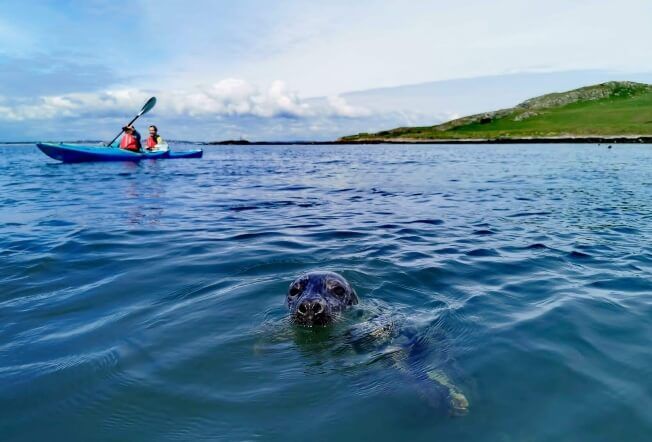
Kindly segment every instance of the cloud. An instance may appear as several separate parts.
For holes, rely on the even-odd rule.
[[[297,94],[287,89],[286,85],[280,81],[274,81],[267,90],[260,90],[244,80],[238,79],[225,79],[190,94],[183,91],[172,92],[168,97],[171,104],[171,109],[164,106],[164,109],[172,110],[178,114],[194,116],[219,115],[231,116],[236,115],[248,115],[262,117],[279,117],[298,118],[314,115],[316,110],[301,100]]]
[[[111,90],[100,92],[78,92],[56,95],[44,95],[34,99],[9,97],[0,97],[0,120],[9,121],[44,120],[84,116],[111,117],[137,110],[151,95],[156,95],[158,99],[157,114],[164,117],[186,116],[203,118],[210,117],[249,116],[264,118],[284,118],[297,119],[326,116],[330,117],[353,118],[371,115],[365,108],[350,106],[343,97],[332,97],[324,102],[310,102],[302,99],[282,81],[275,81],[267,88],[262,90],[244,80],[229,78],[204,87],[198,87],[190,91],[183,90],[155,92],[136,88]]]
[[[42,96],[32,100],[27,98],[13,99],[4,96],[0,108],[0,120],[9,121],[42,120],[61,119],[83,116],[112,116],[119,115],[121,110],[125,108],[132,109],[138,109],[149,96],[144,91],[132,90],[119,90],[97,93],[86,93],[82,92],[59,95]]]
[[[330,108],[334,111],[334,115],[348,117],[352,118],[365,117],[369,116],[372,113],[364,107],[350,105],[343,97],[339,96],[332,96],[327,98]]]

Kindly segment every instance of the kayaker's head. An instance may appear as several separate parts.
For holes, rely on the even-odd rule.
[[[123,127],[123,131],[126,133],[131,134],[133,133],[135,129],[132,125]]]
[[[158,131],[157,127],[154,125],[150,125],[149,128],[149,132],[150,136],[154,137],[157,135]]]

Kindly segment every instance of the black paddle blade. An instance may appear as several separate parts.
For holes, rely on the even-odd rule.
[[[150,111],[156,105],[157,101],[156,97],[151,97],[145,104],[142,108],[139,114],[139,116],[144,114]]]

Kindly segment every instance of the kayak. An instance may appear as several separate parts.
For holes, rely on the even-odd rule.
[[[37,147],[48,156],[56,160],[68,163],[72,163],[98,161],[139,161],[147,159],[186,158],[201,158],[203,151],[199,150],[194,150],[186,152],[171,152],[168,150],[162,150],[150,152],[134,152],[114,147],[93,146],[58,143],[37,143]]]
[[[117,148],[110,147],[92,146],[65,144],[38,143],[37,146],[41,151],[53,159],[68,163],[86,162],[93,161],[139,161],[145,159],[152,159],[163,158],[167,153],[167,151],[150,153],[139,153]]]

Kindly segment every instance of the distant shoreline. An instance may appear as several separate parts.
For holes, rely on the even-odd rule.
[[[615,144],[652,144],[652,136],[622,136],[612,137],[596,136],[578,137],[569,136],[565,137],[534,137],[512,138],[488,139],[410,139],[404,138],[391,139],[373,138],[353,140],[318,141],[247,141],[243,140],[231,141],[232,140],[201,143],[205,145],[259,145],[344,145],[367,144],[604,144],[612,143]]]
[[[616,136],[612,137],[596,136],[535,137],[486,139],[416,139],[402,138],[390,139],[372,138],[352,140],[333,140],[317,141],[313,140],[285,141],[255,141],[239,140],[209,141],[205,142],[199,141],[170,140],[170,143],[181,143],[208,146],[231,146],[238,145],[242,146],[255,145],[345,145],[378,144],[428,145],[445,144],[459,145],[472,144],[610,144],[652,144],[652,136]],[[35,144],[42,141],[0,141],[0,145],[24,145]],[[79,144],[99,144],[99,141],[66,141],[62,143]]]

